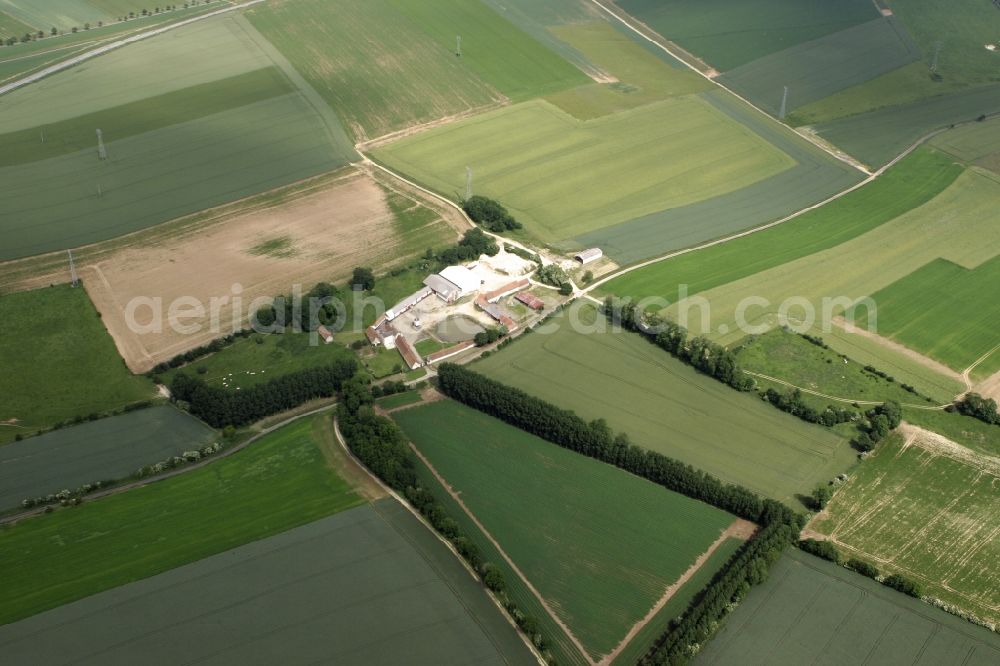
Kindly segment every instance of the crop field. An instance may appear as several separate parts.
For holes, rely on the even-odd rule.
[[[366,173],[351,168],[279,191],[132,236],[126,248],[110,243],[110,249],[77,256],[78,269],[131,369],[138,372],[243,326],[252,311],[278,294],[289,294],[297,283],[304,293],[320,280],[335,283],[347,278],[355,265],[368,265],[386,269],[425,252],[428,247],[440,248],[456,239],[457,213],[431,203],[395,182],[376,180]],[[159,330],[131,330],[122,310],[133,298],[159,298],[163,304],[164,326]],[[166,320],[166,307],[180,297],[196,298],[206,310],[182,323],[201,326],[197,331],[174,330]],[[217,331],[211,324],[211,299],[229,298],[220,304]],[[142,307],[135,318],[145,324],[151,320],[150,308]],[[40,262],[38,273],[45,276],[49,262]]]
[[[880,166],[887,163],[925,135],[953,124],[973,121],[981,115],[1000,113],[1000,85],[988,85],[897,106],[879,109],[818,124],[813,128],[820,136],[841,148],[856,158],[872,166]]]
[[[207,21],[130,47],[4,96],[0,144],[8,155],[0,167],[0,193],[12,213],[0,227],[8,240],[0,254],[5,259],[83,245],[128,233],[177,217],[329,171],[351,160],[354,152],[334,119],[320,114],[307,94],[294,90],[263,49],[257,47],[239,20],[226,18]],[[150,67],[177,51],[191,59],[172,59],[173,68]],[[108,159],[100,159],[96,130],[101,129]],[[32,151],[31,142],[48,146]]]
[[[68,30],[75,26],[82,29],[84,24],[88,22],[95,24],[98,20],[107,19],[108,15],[93,4],[85,0],[0,0],[0,12],[5,13],[25,24],[34,27],[35,31],[42,29],[47,33],[52,26],[64,30]]]
[[[635,444],[683,461],[729,482],[741,484],[765,496],[795,504],[795,494],[809,492],[816,484],[831,478],[851,466],[856,457],[845,440],[826,429],[804,423],[764,403],[754,395],[740,393],[688,367],[632,332],[577,332],[563,319],[554,333],[536,331],[505,350],[475,365],[487,375],[590,419],[605,418],[614,430],[626,432]],[[579,313],[580,321],[589,327],[597,313],[588,308]]]
[[[757,59],[727,72],[717,80],[776,116],[779,112],[784,85],[789,89],[786,109],[790,111],[918,60],[922,56],[903,26],[891,17],[882,17]]]
[[[302,75],[341,116],[358,141],[376,137],[419,124],[509,100],[518,101],[590,81],[584,74],[483,3],[454,0],[353,0],[334,5],[318,0],[257,7],[248,15],[255,26],[292,62]],[[455,56],[457,34],[463,38],[461,59]]]
[[[1000,344],[1000,331],[997,326],[1000,316],[1000,302],[988,296],[1000,285],[1000,255],[970,269],[942,259],[933,261],[873,295],[879,306],[879,328],[882,333],[961,372]]]
[[[375,151],[375,157],[454,199],[464,189],[466,166],[474,168],[476,192],[501,200],[532,234],[547,242],[556,242],[668,208],[714,197],[746,186],[794,166],[793,160],[701,99],[690,96],[663,101],[586,122],[579,121],[547,102],[533,101],[489,113],[400,140]]]
[[[872,230],[929,201],[954,182],[963,170],[946,157],[933,151],[923,149],[915,152],[875,181],[833,202],[765,231],[672,258],[634,271],[608,282],[600,288],[601,293],[638,299],[655,297],[676,301],[678,286],[687,285],[689,295],[697,294],[836,246]]]
[[[877,292],[931,261],[941,258],[971,269],[995,256],[1000,238],[1000,230],[987,221],[1000,192],[1000,183],[976,171],[967,170],[951,185],[931,201],[844,243],[701,293],[710,304],[710,318],[696,316],[690,327],[694,334],[706,334],[724,341],[734,341],[746,334],[748,327],[769,328],[777,324],[779,310],[787,298],[802,298],[813,304],[815,323],[822,325],[823,299],[847,299],[849,304]],[[764,299],[743,313],[742,326],[736,317],[738,304],[748,295]],[[862,328],[867,322],[863,307],[856,320]],[[802,317],[802,308],[795,307],[790,316]],[[681,308],[674,304],[667,313],[676,315]],[[836,315],[845,305],[834,305],[831,310]],[[704,309],[698,309],[694,315],[704,315]]]
[[[679,0],[622,0],[617,4],[667,38],[679,44],[721,71],[728,71],[753,60],[876,18],[879,14],[869,0],[850,0],[834,3],[817,0],[700,0],[696,3]]]
[[[824,511],[813,520],[808,528],[827,537],[848,554],[871,562],[887,573],[898,572],[921,583],[924,595],[933,596],[993,623],[1000,621],[1000,574],[995,565],[1000,557],[1000,498],[996,491],[1000,470],[1000,457],[980,454],[932,432],[904,425],[900,433],[885,441],[837,492]]]
[[[0,529],[0,564],[6,572],[7,583],[0,592],[0,624],[16,621],[42,611],[209,556],[296,527],[364,502],[324,460],[313,431],[328,414],[298,421],[269,434],[243,451],[182,475],[66,510],[23,521]],[[51,543],[58,542],[61,547],[53,550]]]
[[[9,37],[15,37],[19,38],[27,33],[33,32],[31,26],[25,24],[8,14],[2,11],[3,4],[0,2],[0,39],[5,39]]]
[[[168,406],[157,406],[62,429],[0,447],[0,511],[19,506],[22,499],[56,493],[63,489],[74,489],[84,484],[127,477],[140,467],[204,446],[212,440],[214,432],[191,415]]]
[[[64,420],[119,408],[130,403],[151,398],[155,391],[149,380],[131,375],[123,363],[92,304],[83,290],[66,285],[0,296],[0,318],[4,323],[0,336],[0,368],[0,443],[10,442],[19,434],[26,436]]]
[[[995,172],[1000,173],[1000,119],[991,119],[982,122],[972,123],[950,130],[939,135],[931,141],[932,145],[967,163],[990,169]]]
[[[413,515],[392,499],[356,508],[190,564],[0,628],[0,643],[8,659],[64,665],[80,659],[165,665],[205,660],[233,663],[263,663],[279,655],[296,662],[325,661],[361,663],[454,663],[465,660],[485,664],[532,664],[530,653],[485,594],[454,557]]]
[[[546,442],[453,401],[441,401],[397,412],[393,416],[418,448],[499,543],[594,658],[611,653],[635,624],[642,620],[662,595],[723,533],[735,520],[724,512],[654,485],[617,469]],[[471,433],[478,434],[474,443],[469,439]]]
[[[887,666],[929,666],[946,663],[986,666],[1000,660],[1000,639],[993,633],[906,596],[850,571],[792,548],[772,568],[768,581],[752,589],[745,599],[693,661],[696,666],[759,663],[787,666],[808,663],[875,663]]]
[[[340,359],[354,357],[354,352],[338,343],[324,344],[320,338],[313,342],[309,333],[286,332],[282,333],[259,335],[238,339],[220,351],[195,361],[177,370],[172,370],[160,376],[162,382],[169,384],[173,376],[179,372],[198,377],[211,385],[232,390],[244,389],[280,376],[308,368],[330,364]]]

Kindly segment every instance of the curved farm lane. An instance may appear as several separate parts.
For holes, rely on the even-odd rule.
[[[778,378],[767,375],[746,370],[743,370],[743,373],[756,377],[780,384],[800,391],[809,394],[833,401],[861,405],[881,405],[883,401],[858,400],[834,396],[806,388],[798,386]],[[900,403],[903,407],[933,411],[939,411],[945,409],[950,404],[934,406]]]

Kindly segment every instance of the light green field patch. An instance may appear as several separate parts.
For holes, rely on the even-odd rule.
[[[37,30],[44,30],[47,34],[51,27],[68,30],[75,26],[81,28],[88,22],[95,24],[99,20],[106,18],[104,13],[84,0],[0,0],[0,11],[7,13],[25,24],[32,26]]]
[[[190,87],[223,79],[274,65],[249,39],[232,18],[220,17],[199,22],[120,49],[0,97],[0,132],[8,132],[40,126],[127,104]]]
[[[489,531],[594,657],[609,653],[660,598],[668,586],[680,577],[735,519],[716,508],[665,489],[613,467],[552,444],[454,401],[442,401],[392,414],[407,435]]]
[[[1000,119],[992,119],[981,122],[970,123],[943,133],[931,140],[932,145],[965,162],[989,168],[996,172],[1000,172]]]
[[[67,419],[120,408],[130,403],[152,398],[156,390],[147,378],[134,376],[129,372],[84,290],[65,285],[0,296],[0,369],[0,421],[13,424],[0,427],[0,443],[10,442],[17,434],[30,435],[37,430]]]
[[[13,17],[3,11],[3,4],[0,2],[0,40],[5,40],[10,37],[15,37],[19,39],[27,33],[35,33],[37,30]]]
[[[585,419],[605,418],[614,430],[626,432],[635,444],[691,464],[728,482],[740,484],[763,495],[796,505],[795,494],[809,492],[816,484],[827,480],[851,466],[856,456],[845,441],[827,429],[805,423],[762,402],[757,396],[738,392],[690,368],[633,332],[588,332],[596,317],[593,309],[585,309],[578,315],[585,332],[577,332],[567,321],[557,320],[555,333],[535,332],[500,352],[476,364],[476,370],[567,409],[572,409]]]
[[[1000,558],[1000,523],[1000,496],[995,489],[1000,480],[1000,458],[985,457],[923,431],[891,436],[838,491],[823,513],[809,527],[830,537],[846,552],[872,562],[886,573],[898,572],[921,583],[925,595],[939,598],[994,623],[1000,619],[1000,572],[995,565]]]
[[[878,328],[882,334],[962,372],[1000,344],[1000,300],[995,296],[1000,283],[1000,255],[971,270],[942,259],[931,262],[874,294],[873,298],[879,306]]]
[[[746,186],[794,166],[793,160],[697,97],[679,97],[590,121],[579,121],[547,102],[533,101],[472,118],[395,142],[375,151],[375,157],[454,199],[464,190],[467,165],[473,168],[475,192],[501,200],[534,236],[551,243],[668,208],[706,199]]]
[[[615,80],[602,83],[594,83],[551,95],[546,99],[578,119],[586,120],[640,106],[669,97],[701,92],[711,88],[711,84],[690,70],[671,68],[658,58],[642,48],[606,21],[551,27],[551,32],[586,56],[588,61],[599,67],[605,76]]]

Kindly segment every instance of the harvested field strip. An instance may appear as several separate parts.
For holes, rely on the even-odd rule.
[[[826,661],[832,657],[840,663],[876,663],[888,666],[909,666],[952,663],[984,666],[1000,661],[1000,636],[910,598],[848,570],[794,549],[789,549],[773,567],[767,581],[751,590],[747,597],[704,647],[693,663],[708,666],[729,664],[762,663],[784,666]]]
[[[764,56],[876,18],[878,14],[870,0],[850,0],[834,3],[817,0],[798,1],[780,0],[700,0],[696,3],[679,0],[622,0],[616,4],[667,38],[676,42],[721,71],[727,71]]]
[[[65,285],[27,292],[0,296],[0,319],[4,322],[0,339],[0,422],[13,421],[15,427],[0,427],[0,443],[10,442],[19,434],[27,436],[62,421],[121,408],[130,403],[152,398],[155,392],[153,384],[147,378],[133,376],[124,365],[92,304],[83,290]]]
[[[649,611],[671,583],[679,578],[735,519],[728,514],[542,440],[453,401],[439,401],[428,405],[394,412],[393,416],[418,448],[476,516],[595,658],[611,652],[630,628]],[[524,492],[510,494],[510,487],[522,488]],[[476,442],[470,445],[470,433],[477,433]]]
[[[64,30],[70,30],[73,26],[82,28],[85,22],[96,22],[107,17],[104,13],[84,0],[47,0],[43,3],[36,0],[0,0],[0,10],[33,27],[37,30],[42,29],[48,32],[49,28],[54,26]]]
[[[856,158],[874,167],[885,165],[912,144],[928,134],[953,124],[973,121],[980,116],[1000,113],[1000,85],[989,85],[869,112],[816,125],[814,129],[820,136],[841,148]]]
[[[0,624],[12,622],[107,589],[150,576],[283,531],[363,502],[334,471],[328,468],[313,439],[311,418],[304,418],[269,435],[243,451],[192,472],[74,508],[34,518],[0,529],[0,564],[7,573],[7,582],[0,591]]]
[[[845,441],[824,427],[812,426],[770,407],[754,396],[738,392],[693,370],[633,332],[603,332],[599,326],[592,332],[577,332],[561,319],[554,324],[555,332],[533,334],[476,365],[486,375],[589,418],[605,418],[614,430],[626,432],[635,444],[683,461],[727,481],[743,485],[761,494],[794,504],[796,494],[809,492],[813,487],[850,467],[856,457]],[[578,315],[583,327],[595,326],[593,310]],[[598,393],[590,389],[595,386],[604,387]]]
[[[849,554],[870,561],[886,573],[898,572],[921,583],[925,595],[939,598],[989,622],[1000,620],[1000,574],[994,565],[1000,558],[1000,496],[996,491],[1000,470],[1000,457],[983,456],[936,434],[905,424],[898,434],[887,440],[838,491],[824,512],[810,523],[810,529],[826,535]]]
[[[463,568],[454,555],[396,500],[384,500],[332,516],[182,567],[108,591],[0,629],[0,643],[7,658],[19,663],[41,659],[52,665],[70,664],[80,659],[164,665],[209,660],[252,664],[280,652],[293,662],[332,661],[339,663],[453,663],[465,659],[484,664],[533,664],[531,654],[477,582]],[[189,640],[174,639],[181,631]],[[87,636],[86,645],[80,645],[80,636]]]
[[[932,199],[955,181],[962,169],[935,151],[923,149],[917,151],[872,183],[833,202],[773,228],[725,243],[672,258],[629,273],[602,286],[600,292],[636,298],[657,297],[675,301],[679,285],[687,285],[689,294],[695,294],[832,247],[861,235]]]
[[[100,128],[106,142],[127,138],[291,93],[293,89],[277,68],[269,67],[225,79],[188,88],[49,124],[0,135],[0,168],[39,161],[84,150],[98,150],[95,129]]]
[[[465,183],[466,165],[474,168],[477,192],[503,201],[529,232],[548,242],[562,240],[646,214],[724,194],[794,166],[792,159],[703,101],[691,96],[666,100],[583,123],[546,102],[534,101],[468,119],[396,142],[374,151],[375,157],[449,197],[457,198]]]
[[[920,53],[902,25],[892,17],[881,17],[876,19],[758,59],[722,74],[718,81],[774,115],[779,115],[784,85],[789,89],[786,110],[790,111],[920,59]]]
[[[195,418],[170,406],[157,406],[62,429],[0,447],[0,511],[19,506],[21,500],[56,493],[64,489],[72,490],[86,483],[126,478],[142,466],[152,464],[184,452],[201,448],[212,440],[214,432]]]
[[[995,296],[995,291],[1000,282],[1000,255],[971,270],[942,259],[935,260],[871,296],[879,306],[879,330],[882,335],[887,335],[907,346],[943,362],[960,372],[1000,343],[1000,331],[996,325],[1000,320],[1000,302]]]

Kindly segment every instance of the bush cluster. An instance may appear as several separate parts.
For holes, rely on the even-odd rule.
[[[475,195],[463,202],[463,209],[472,220],[494,233],[499,233],[522,228],[521,224],[498,202],[483,196]]]
[[[995,400],[986,398],[976,393],[969,393],[961,400],[956,403],[956,407],[961,414],[975,418],[989,424],[1000,425],[1000,412],[998,412],[997,403]]]
[[[769,388],[760,394],[764,399],[779,409],[810,423],[820,424],[829,427],[842,423],[851,421],[856,418],[854,413],[850,410],[829,405],[821,412],[808,405],[803,398],[802,393],[799,389],[795,388],[783,393],[773,388]]]
[[[542,264],[542,260],[539,255],[508,243],[507,242],[504,246],[505,251],[520,257],[525,260],[533,262],[540,265]]]
[[[486,235],[479,227],[467,231],[457,245],[444,250],[436,257],[443,265],[452,265],[476,259],[481,255],[495,256],[499,251],[499,247],[492,237]]]
[[[133,477],[139,479],[146,478],[193,463],[214,455],[222,451],[225,446],[220,442],[215,442],[199,449],[187,451],[178,456],[173,456],[162,461],[141,467],[133,473]]]
[[[507,327],[501,326],[491,327],[474,335],[474,342],[475,346],[480,347],[486,346],[494,343],[508,335]]]
[[[859,424],[859,433],[852,442],[853,446],[864,453],[870,451],[893,430],[898,427],[902,419],[902,413],[901,406],[895,400],[886,402],[865,413],[868,422]]]
[[[47,495],[22,499],[21,506],[26,509],[29,509],[40,506],[48,506],[58,504],[62,506],[75,506],[80,504],[85,496],[113,484],[113,481],[95,481],[97,482],[86,483],[74,490],[64,489],[56,493],[51,493]]]

